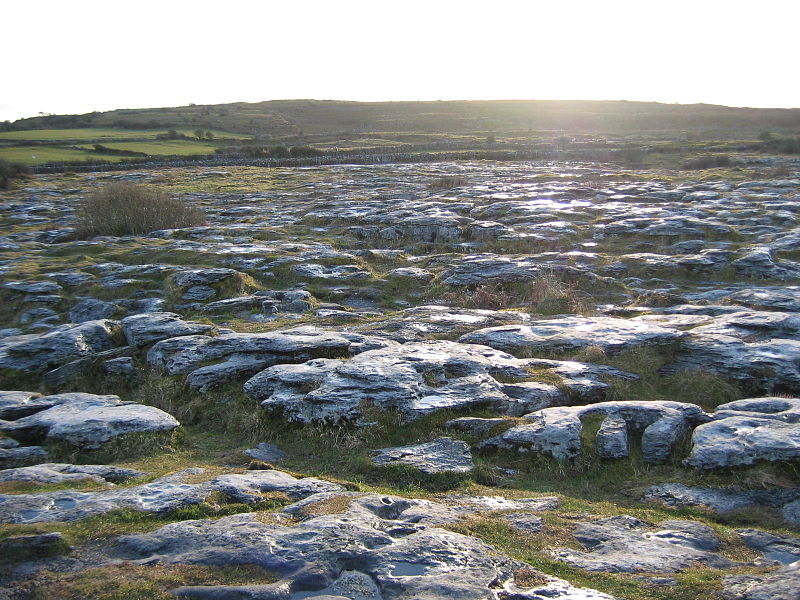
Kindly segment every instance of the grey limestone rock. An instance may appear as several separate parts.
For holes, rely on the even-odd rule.
[[[800,561],[797,561],[778,570],[763,576],[749,575],[731,575],[723,577],[723,592],[725,600],[797,600],[797,592],[800,587]]]
[[[44,461],[48,455],[46,450],[39,446],[23,446],[19,447],[0,448],[0,469],[6,469],[26,466],[35,464]]]
[[[56,402],[54,406],[17,420],[0,423],[0,431],[20,440],[33,442],[44,439],[61,440],[77,446],[88,448],[96,448],[113,438],[130,433],[145,432],[161,432],[173,430],[180,425],[172,416],[156,408],[129,402],[122,402],[116,395],[100,396],[82,393],[68,393],[45,397],[50,400]]]
[[[483,442],[482,446],[546,453],[560,460],[575,458],[582,452],[581,434],[582,430],[582,419],[593,414],[607,415],[601,428],[601,437],[598,449],[602,456],[617,458],[627,456],[627,436],[635,432],[642,434],[642,452],[646,462],[659,463],[668,459],[677,443],[693,425],[707,421],[708,417],[697,405],[665,401],[619,401],[615,402],[604,402],[586,406],[546,408],[525,416],[527,423],[513,427],[499,435]],[[623,427],[625,439],[623,443]]]
[[[264,370],[245,383],[245,392],[266,407],[278,409],[291,421],[363,421],[362,407],[367,401],[381,409],[396,409],[409,420],[443,408],[485,405],[504,414],[521,415],[544,406],[569,403],[572,397],[559,386],[533,382],[529,366],[541,367],[565,374],[564,386],[578,397],[595,399],[604,393],[609,385],[600,380],[600,371],[605,375],[622,374],[617,371],[595,370],[584,364],[553,361],[524,361],[485,346],[444,341],[411,343],[362,352],[349,360],[317,359],[301,364],[280,364]]]
[[[43,463],[38,465],[4,470],[0,471],[0,481],[18,481],[44,483],[60,483],[68,481],[87,479],[101,483],[106,482],[116,483],[128,479],[145,475],[146,473],[137,470],[105,465],[77,465],[61,463]]]
[[[206,334],[214,329],[213,326],[194,322],[188,322],[181,319],[178,314],[166,312],[157,313],[143,313],[124,318],[121,322],[122,330],[129,345],[136,347],[142,347],[166,339],[191,335]]]
[[[710,527],[699,522],[674,520],[661,522],[657,528],[625,514],[580,524],[575,528],[575,537],[587,550],[583,552],[563,548],[554,550],[553,555],[558,560],[588,571],[598,571],[614,573],[674,573],[701,564],[714,568],[729,568],[737,564],[715,552],[720,548],[719,540]]]
[[[764,558],[786,565],[800,560],[800,538],[789,535],[776,535],[763,531],[755,529],[737,529],[736,532],[745,543],[749,547],[763,554]]]
[[[691,454],[685,461],[687,465],[705,469],[749,465],[761,460],[770,461],[782,461],[795,460],[800,457],[800,399],[772,398],[757,398],[736,401],[718,406],[712,415],[713,421],[697,427],[693,433]]]
[[[786,287],[769,287],[744,289],[734,292],[727,296],[727,301],[760,310],[777,310],[791,312],[800,312],[800,287],[796,286],[788,286]]]
[[[275,445],[262,442],[258,444],[255,448],[249,449],[244,451],[244,454],[254,459],[266,462],[273,462],[282,460],[287,458],[287,454]]]
[[[278,491],[286,493],[290,498],[299,499],[317,493],[343,491],[340,485],[312,478],[297,479],[286,473],[267,470],[220,476],[205,482],[190,484],[185,482],[186,476],[202,474],[203,469],[188,469],[158,479],[149,483],[135,486],[90,492],[61,491],[32,494],[0,495],[0,523],[32,523],[58,521],[73,521],[119,509],[127,509],[143,512],[163,513],[202,502],[215,492],[223,493],[235,502],[254,504],[263,500],[262,492]]]
[[[374,464],[382,466],[389,465],[404,465],[413,467],[427,474],[435,474],[448,472],[463,473],[470,472],[474,467],[469,447],[465,442],[443,437],[428,443],[409,446],[376,450],[371,459]]]
[[[365,279],[371,276],[370,272],[363,269],[357,265],[341,265],[327,266],[315,263],[306,263],[292,266],[292,271],[299,276],[312,279],[336,280],[359,279]]]
[[[570,279],[591,282],[600,281],[600,277],[585,268],[560,265],[544,262],[535,258],[517,258],[492,254],[466,256],[459,264],[441,273],[440,278],[446,285],[459,286],[479,285],[492,280],[501,280],[505,282],[530,281],[546,276],[558,275]]]
[[[731,263],[739,274],[747,277],[758,278],[765,278],[781,280],[789,280],[800,279],[800,264],[789,261],[776,259],[772,250],[765,246],[759,246],[751,249],[743,256]]]
[[[180,288],[218,283],[227,279],[232,278],[238,274],[237,270],[225,268],[208,268],[206,269],[189,269],[180,271],[174,274],[173,279],[176,286]]]
[[[361,498],[350,494],[351,502],[343,511],[311,517],[290,526],[260,523],[253,514],[236,515],[216,520],[173,523],[147,534],[125,536],[119,540],[119,557],[139,561],[157,560],[167,564],[209,564],[222,565],[255,564],[282,578],[278,583],[261,586],[192,587],[175,590],[179,597],[202,598],[266,598],[291,600],[305,597],[396,600],[403,598],[486,600],[490,598],[548,598],[610,600],[610,596],[571,586],[562,580],[542,575],[540,584],[535,590],[514,585],[513,573],[525,565],[500,554],[480,540],[419,523],[418,517],[426,512],[437,512],[432,502],[367,495]],[[427,505],[421,510],[416,506],[420,503]]]
[[[516,350],[555,351],[559,352],[576,350],[590,346],[597,346],[608,352],[615,352],[643,346],[664,346],[680,340],[685,334],[677,330],[666,328],[640,321],[621,319],[610,317],[565,317],[536,321],[523,325],[514,325],[481,329],[462,336],[460,342],[482,344],[511,352]]]
[[[775,389],[797,389],[800,385],[800,341],[791,339],[772,339],[752,343],[730,336],[714,334],[692,335],[682,342],[679,356],[675,363],[666,367],[665,371],[675,372],[683,370],[706,370],[730,379],[743,382],[749,387],[764,393],[770,393]]]
[[[26,335],[0,339],[0,368],[22,371],[40,372],[78,358],[111,349],[115,345],[114,336],[119,329],[119,323],[111,320],[98,320],[75,324],[69,324],[56,327],[40,335]]]
[[[501,516],[501,519],[509,524],[513,528],[529,533],[539,533],[544,527],[544,520],[538,516],[525,513],[508,513]]]
[[[108,319],[118,315],[122,311],[121,307],[111,302],[104,301],[94,298],[84,298],[72,307],[68,314],[70,322],[75,323],[79,323],[101,319]]]
[[[742,490],[734,487],[722,488],[714,488],[694,486],[689,486],[679,483],[666,483],[653,486],[647,489],[643,496],[643,501],[658,501],[670,506],[698,506],[705,507],[717,513],[725,513],[740,509],[763,506],[770,507],[779,507],[784,506],[784,513],[791,504],[800,502],[800,488],[779,488],[760,490]]]
[[[454,308],[436,305],[426,305],[403,310],[400,314],[387,319],[358,326],[352,329],[364,333],[385,336],[402,342],[413,341],[423,341],[431,337],[444,334],[451,335],[486,327],[509,324],[527,323],[531,316],[521,311],[498,311],[475,309]]]
[[[58,401],[44,399],[41,393],[22,391],[0,391],[0,419],[7,420],[13,420],[27,416],[55,405]]]
[[[23,282],[14,281],[1,284],[0,287],[17,292],[31,294],[56,294],[64,288],[56,282],[52,281],[28,282]]]
[[[388,277],[402,279],[406,279],[421,282],[430,282],[435,276],[435,274],[417,267],[403,267],[394,269],[387,274]]]

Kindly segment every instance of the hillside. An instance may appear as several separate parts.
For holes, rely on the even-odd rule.
[[[771,109],[737,108],[704,104],[686,105],[620,101],[549,101],[527,100],[405,102],[355,102],[324,100],[275,100],[263,102],[139,109],[123,109],[79,115],[48,115],[7,123],[5,128],[18,129],[109,127],[133,129],[156,129],[168,127],[210,128],[241,133],[280,137],[302,134],[323,134],[377,132],[394,132],[459,133],[558,130],[577,132],[617,133],[674,130],[735,130],[747,131],[780,130],[790,132],[800,132],[800,109]]]

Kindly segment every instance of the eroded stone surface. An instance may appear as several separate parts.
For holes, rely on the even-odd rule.
[[[44,398],[54,402],[53,406],[29,416],[12,421],[0,423],[0,431],[22,441],[35,442],[45,439],[60,440],[85,448],[95,448],[115,437],[132,433],[155,432],[163,432],[175,429],[180,424],[171,415],[154,407],[146,406],[131,402],[122,402],[119,397],[111,395],[103,396],[81,393],[67,393]]]
[[[663,401],[642,402],[632,401],[614,402],[606,402],[585,406],[547,408],[524,416],[527,423],[513,427],[495,437],[483,442],[483,446],[513,449],[525,452],[541,452],[560,460],[575,458],[582,452],[581,436],[583,419],[591,415],[606,415],[599,431],[598,451],[602,457],[619,458],[627,456],[627,435],[641,433],[643,458],[649,462],[658,463],[667,460],[678,442],[694,425],[707,421],[708,417],[700,407],[692,404]]]
[[[471,471],[474,467],[469,447],[465,442],[443,437],[428,443],[402,447],[381,449],[374,452],[372,459],[373,464],[384,466],[389,465],[399,465],[410,466],[428,474],[435,474],[448,472],[465,473]]]
[[[736,401],[718,406],[711,416],[713,421],[696,428],[692,436],[692,451],[685,464],[705,469],[748,465],[760,461],[791,461],[800,457],[800,399],[774,398],[757,398]]]
[[[533,351],[549,351],[562,352],[576,350],[590,346],[597,346],[608,352],[616,352],[642,346],[663,346],[675,342],[684,336],[681,332],[634,320],[617,319],[609,317],[565,317],[533,322],[527,325],[507,326],[481,329],[461,337],[460,342],[482,344],[511,352],[524,350]]]
[[[299,365],[283,364],[268,368],[246,382],[245,392],[266,407],[280,410],[287,419],[299,421],[362,421],[365,402],[383,410],[396,409],[409,418],[415,418],[430,412],[446,408],[487,406],[503,414],[519,415],[542,407],[570,403],[572,399],[566,389],[577,398],[596,399],[603,396],[609,385],[602,378],[610,376],[631,376],[617,370],[578,363],[535,360],[526,361],[484,346],[445,341],[402,344],[360,353],[349,360],[317,359]],[[537,382],[530,368],[542,368],[564,378],[564,386]]]
[[[220,492],[235,502],[254,504],[263,500],[262,492],[282,492],[295,499],[303,498],[312,494],[343,490],[338,484],[311,478],[297,479],[286,473],[268,470],[252,471],[242,474],[223,475],[202,483],[191,484],[184,481],[188,476],[201,474],[203,470],[194,468],[169,475],[143,485],[92,492],[60,491],[35,494],[0,495],[0,523],[32,523],[58,521],[72,521],[121,509],[128,509],[136,511],[160,513],[203,502],[214,492]]]
[[[556,559],[585,570],[615,573],[674,573],[699,564],[703,564],[713,568],[731,568],[735,563],[717,553],[720,547],[720,541],[710,527],[699,522],[675,520],[661,522],[657,528],[625,514],[580,524],[575,528],[575,538],[588,549],[584,552],[567,549],[554,550],[553,554]]]

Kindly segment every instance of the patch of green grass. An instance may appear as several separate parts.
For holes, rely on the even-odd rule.
[[[17,162],[31,166],[52,163],[90,161],[95,162],[118,162],[125,157],[91,152],[62,146],[49,145],[47,146],[0,146],[0,158],[12,162]]]

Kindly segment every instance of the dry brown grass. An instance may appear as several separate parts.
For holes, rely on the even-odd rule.
[[[117,182],[104,186],[79,203],[77,212],[76,237],[80,239],[86,239],[101,235],[116,236],[145,234],[156,230],[198,226],[206,225],[206,220],[203,211],[176,199],[170,198],[165,192],[153,187],[126,182]]]

